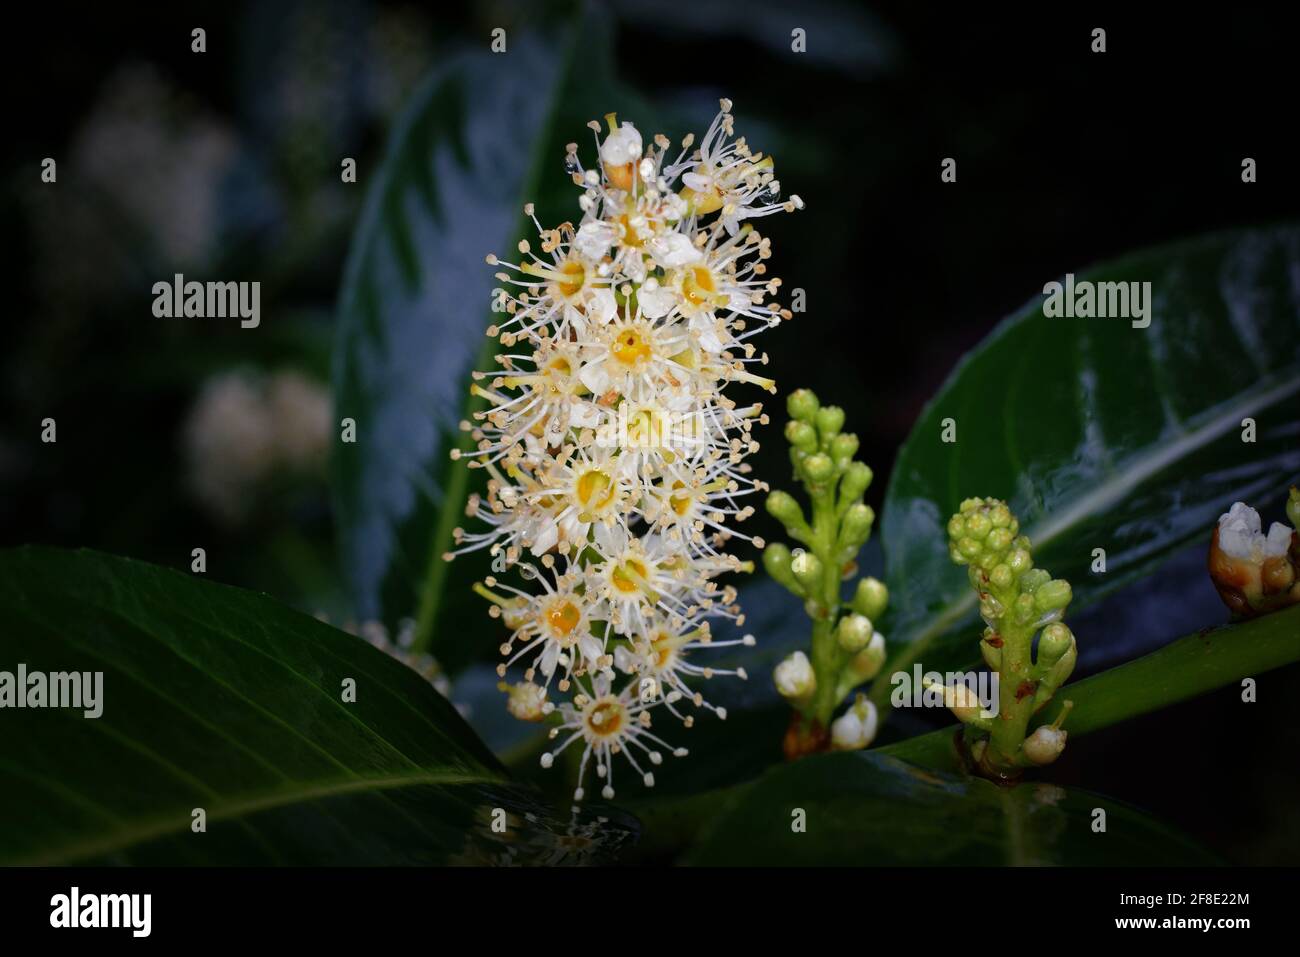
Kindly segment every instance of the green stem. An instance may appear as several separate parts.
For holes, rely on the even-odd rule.
[[[1238,624],[1231,624],[1187,636],[1143,657],[1063,687],[1031,723],[1033,727],[1056,720],[1066,698],[1074,702],[1067,729],[1072,738],[1108,727],[1119,722],[1208,692],[1300,660],[1300,605]],[[913,763],[948,770],[957,768],[953,728],[947,728],[899,742],[877,750]]]

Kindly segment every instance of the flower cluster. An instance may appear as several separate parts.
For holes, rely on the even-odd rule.
[[[1070,583],[1034,566],[1030,540],[1019,533],[1018,520],[1001,500],[974,498],[963,501],[948,523],[950,556],[955,563],[968,566],[968,577],[980,600],[980,613],[986,625],[979,648],[986,663],[998,676],[999,709],[996,718],[987,717],[978,701],[962,686],[947,689],[947,705],[966,726],[966,742],[980,771],[999,779],[1015,778],[1022,768],[1052,763],[1064,749],[1067,733],[1060,728],[1073,703],[1065,701],[1054,723],[1028,730],[1033,715],[1045,708],[1072,673],[1078,656],[1075,636],[1062,620],[1073,594]]]
[[[651,713],[661,708],[690,727],[694,708],[726,715],[692,687],[693,679],[729,674],[694,662],[696,651],[754,640],[714,641],[708,619],[719,617],[744,625],[733,587],[718,584],[719,575],[753,568],[724,550],[731,538],[753,540],[734,527],[755,511],[744,498],[766,489],[743,460],[758,447],[750,431],[767,420],[760,403],[740,403],[723,393],[732,382],[776,389],[755,370],[768,360],[750,340],[791,315],[774,302],[781,281],[767,272],[770,244],[753,226],[757,218],[803,206],[797,196],[782,201],[771,161],[734,136],[730,101],[725,101],[698,146],[687,136],[675,156],[661,134],[647,146],[635,126],[607,115],[607,130],[593,122],[598,163],[584,168],[572,143],[565,164],[579,192],[580,221],[545,230],[528,206],[539,240],[519,243],[517,263],[488,257],[501,270],[494,308],[501,317],[488,331],[502,346],[496,371],[475,373],[472,392],[487,405],[468,424],[476,448],[459,457],[488,472],[487,494],[471,498],[467,512],[486,526],[481,531],[456,530],[456,553],[488,547],[498,574],[513,566],[526,581],[520,588],[492,576],[476,588],[508,628],[499,675],[518,663],[523,681],[502,685],[515,718],[550,722],[559,744],[541,757],[545,767],[574,742],[583,743],[576,799],[593,757],[604,798],[613,798],[613,757],[622,754],[648,787],[664,751],[682,755],[652,731]]]
[[[1287,516],[1296,528],[1274,521],[1267,533],[1263,532],[1261,519],[1257,510],[1237,501],[1219,520],[1212,536],[1208,565],[1212,580],[1223,601],[1231,611],[1244,617],[1265,613],[1300,602],[1300,517],[1300,489],[1292,487],[1287,505]]]

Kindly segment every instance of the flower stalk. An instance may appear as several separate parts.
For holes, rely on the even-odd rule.
[[[829,748],[859,748],[869,745],[878,723],[874,705],[861,696],[839,720],[832,722],[835,712],[856,688],[879,673],[885,654],[884,638],[874,626],[889,602],[886,587],[874,578],[860,578],[849,602],[841,599],[843,584],[857,574],[856,556],[871,534],[875,512],[862,500],[873,478],[871,468],[855,458],[859,443],[855,434],[843,432],[844,410],[834,406],[822,406],[813,391],[801,388],[790,395],[786,404],[790,418],[785,429],[794,476],[802,486],[810,507],[808,515],[791,494],[777,489],[766,498],[766,510],[781,523],[795,547],[774,541],[763,552],[764,569],[777,581],[802,600],[812,624],[810,655],[798,650],[777,668],[776,685],[795,711],[783,745],[788,758]],[[797,685],[782,679],[796,673],[805,679]]]
[[[998,678],[998,711],[995,717],[986,716],[976,702],[958,700],[961,689],[949,689],[948,706],[965,726],[964,738],[978,772],[1005,783],[1016,780],[1025,768],[1052,763],[1065,748],[1066,732],[1060,727],[1072,704],[1065,702],[1057,722],[1028,734],[1031,718],[1049,704],[1075,668],[1078,650],[1074,635],[1061,619],[1072,597],[1071,585],[1034,565],[1029,538],[1019,535],[1019,522],[1002,500],[974,498],[965,500],[947,524],[951,557],[955,563],[968,566],[968,577],[980,600],[980,612],[986,626],[979,645],[983,659]]]

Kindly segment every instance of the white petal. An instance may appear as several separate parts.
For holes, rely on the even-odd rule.
[[[705,258],[703,252],[694,246],[687,236],[679,232],[670,232],[650,240],[647,245],[658,263],[666,268],[673,268],[701,261]]]
[[[602,221],[585,223],[580,227],[573,241],[573,245],[583,257],[593,260],[597,260],[603,257],[616,240],[617,234],[615,227]]]
[[[677,300],[677,296],[674,291],[661,286],[654,289],[648,289],[643,285],[638,293],[638,300],[643,316],[650,319],[657,319],[666,315],[670,312]]]
[[[588,314],[601,325],[608,323],[616,313],[617,303],[612,290],[608,288],[601,288],[592,293],[587,306]]]

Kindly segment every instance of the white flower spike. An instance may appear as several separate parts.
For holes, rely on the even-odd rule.
[[[511,713],[524,720],[550,722],[559,744],[541,758],[547,768],[570,744],[582,742],[577,798],[593,758],[603,797],[613,798],[614,757],[623,757],[649,787],[664,754],[684,755],[651,732],[651,714],[658,707],[690,728],[699,709],[726,718],[694,685],[717,676],[747,677],[743,668],[716,669],[693,660],[700,652],[755,640],[713,641],[709,618],[744,623],[733,588],[716,583],[721,574],[754,569],[725,549],[734,538],[764,545],[736,527],[755,512],[747,497],[769,490],[743,460],[758,447],[751,430],[768,422],[762,406],[727,395],[732,384],[776,388],[756,370],[768,361],[750,340],[792,315],[774,302],[782,282],[767,271],[771,248],[749,220],[803,206],[797,196],[782,203],[772,161],[734,137],[730,101],[725,100],[697,149],[689,136],[675,157],[662,134],[647,141],[634,125],[609,114],[596,130],[596,166],[585,169],[572,143],[565,164],[579,193],[580,221],[545,230],[532,214],[539,240],[519,243],[517,263],[487,256],[497,271],[500,320],[488,330],[501,344],[497,370],[475,372],[471,392],[486,405],[461,427],[471,432],[476,448],[456,457],[488,472],[487,495],[472,497],[466,513],[483,523],[479,531],[455,531],[455,554],[488,548],[497,570],[513,565],[526,581],[518,588],[491,577],[475,588],[509,629],[499,673],[522,667],[522,682],[502,685]]]

